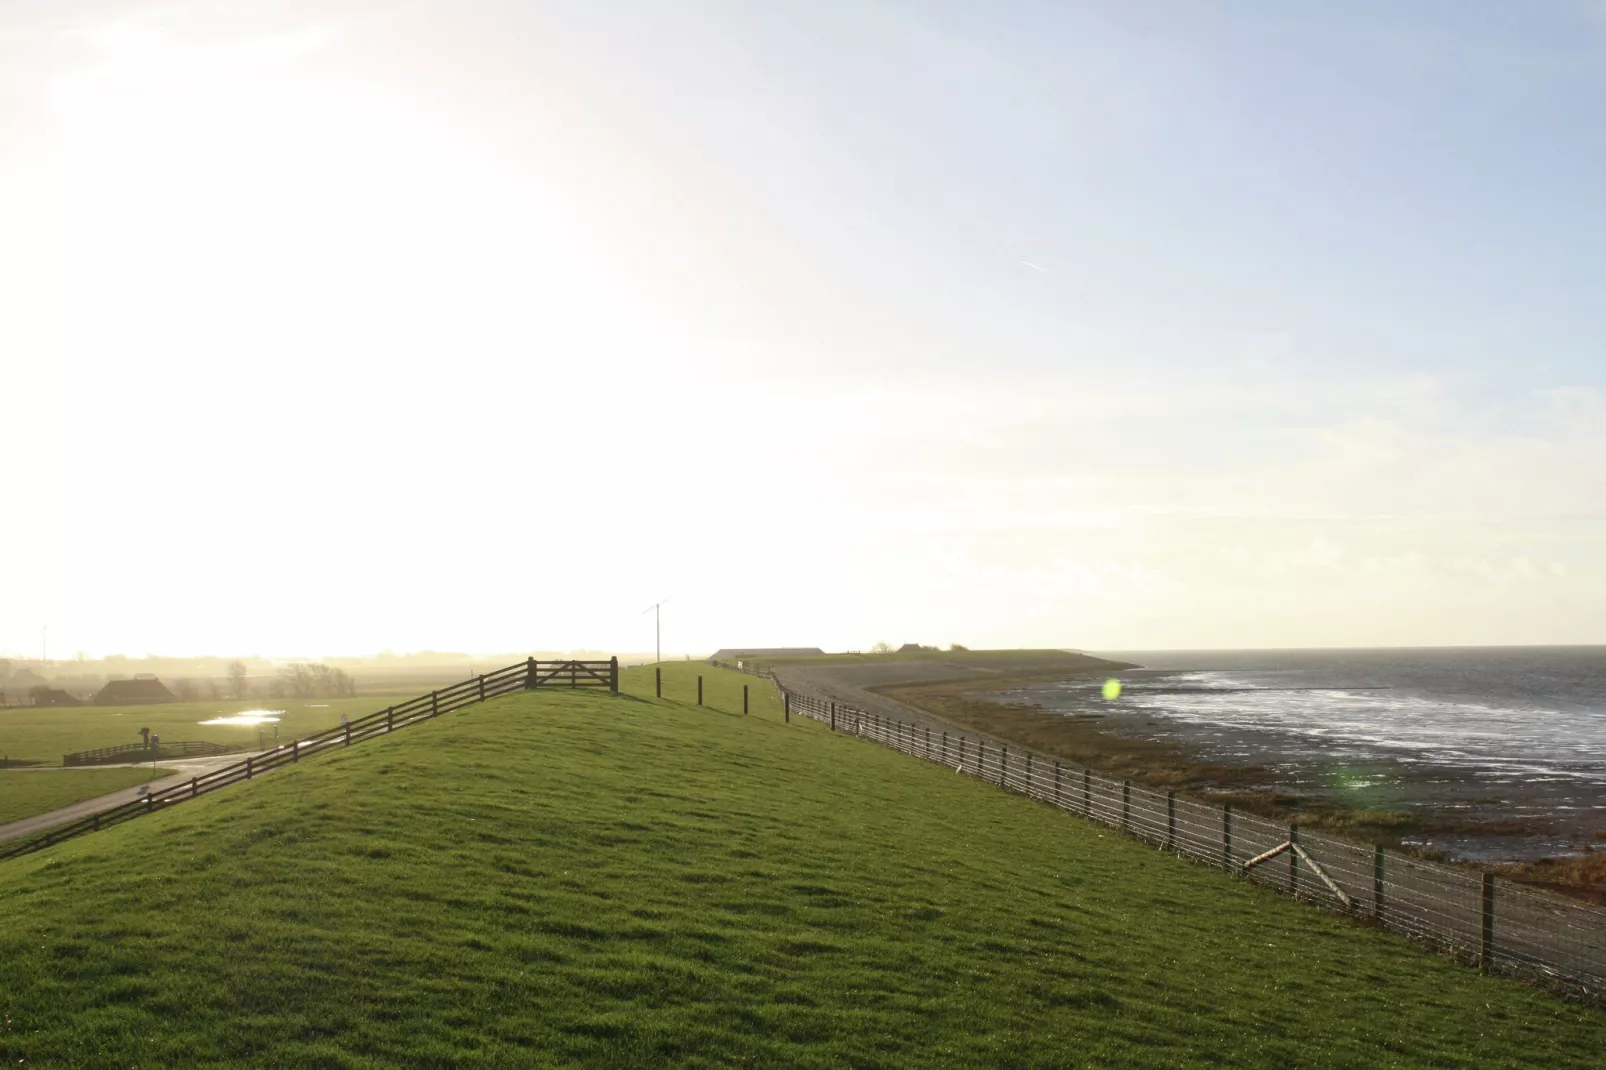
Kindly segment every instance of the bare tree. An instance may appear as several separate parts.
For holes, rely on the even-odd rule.
[[[294,698],[339,697],[355,696],[355,683],[351,676],[343,670],[322,664],[306,663],[293,663],[279,668],[274,681],[275,694]]]
[[[892,652],[893,648],[890,643],[883,641],[877,641],[871,648],[872,653],[882,654]]]
[[[227,669],[230,690],[234,698],[239,699],[245,697],[247,689],[247,673],[246,666],[239,660],[229,662]]]

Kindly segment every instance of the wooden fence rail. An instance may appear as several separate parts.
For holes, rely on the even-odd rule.
[[[801,715],[921,759],[937,763],[1102,824],[1202,864],[1220,867],[1304,901],[1350,915],[1431,945],[1481,969],[1524,977],[1557,991],[1596,1002],[1606,1000],[1606,912],[1534,887],[1399,852],[1317,835],[1226,807],[1143,788],[1046,755],[1031,753],[992,740],[917,726],[782,687],[769,673],[741,670],[772,679],[789,715]]]
[[[239,745],[228,745],[205,741],[163,741],[153,745],[138,743],[71,753],[63,756],[62,766],[70,767],[160,760],[179,757],[223,755],[245,749]]]
[[[248,757],[238,762],[123,804],[0,847],[0,861],[38,851],[71,838],[113,826],[337,748],[342,748],[497,697],[519,691],[551,686],[606,687],[618,693],[618,659],[603,661],[540,661],[533,658],[408,700],[343,724]]]

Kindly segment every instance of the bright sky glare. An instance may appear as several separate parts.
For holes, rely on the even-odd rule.
[[[264,2],[112,3],[10,0],[0,27],[0,447],[7,462],[0,651],[35,656],[47,625],[51,654],[338,654],[391,650],[651,649],[650,602],[665,596],[666,650],[752,643],[862,648],[876,641],[1111,648],[1606,642],[1606,7],[1594,0],[1248,5],[1171,2],[896,3]]]

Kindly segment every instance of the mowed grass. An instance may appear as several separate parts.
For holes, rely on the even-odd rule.
[[[415,696],[411,695],[365,695],[354,698],[217,700],[137,706],[25,707],[0,709],[0,756],[59,764],[64,754],[141,742],[139,728],[146,727],[166,741],[204,741],[255,748],[259,740],[259,726],[206,726],[199,722],[248,710],[265,709],[285,711],[278,728],[281,741],[304,737],[337,725],[342,714],[354,719]],[[273,725],[263,726],[268,744],[272,746]]]
[[[15,770],[0,770],[0,825],[170,775],[170,771],[145,768]]]
[[[754,680],[705,669],[707,707],[696,708],[691,670],[675,667],[665,701],[651,701],[651,670],[627,675],[627,696],[552,690],[497,700],[0,867],[0,1056],[13,1065],[187,1065],[228,1061],[266,1066],[508,1065],[1013,1066],[1599,1066],[1606,1018],[1511,981],[1489,978],[1390,937],[1153,850],[995,788],[798,720],[785,726]],[[739,715],[741,683],[753,686],[754,715]]]

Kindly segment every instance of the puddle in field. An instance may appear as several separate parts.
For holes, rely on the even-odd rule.
[[[244,711],[199,722],[199,724],[209,726],[245,726],[277,723],[284,714],[284,710],[257,709]]]

